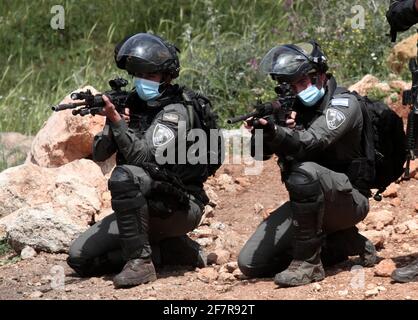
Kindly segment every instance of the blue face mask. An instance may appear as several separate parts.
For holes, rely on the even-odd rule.
[[[158,82],[153,81],[141,78],[135,78],[134,81],[135,87],[137,92],[139,96],[142,100],[147,101],[156,99],[162,95],[163,94],[159,92],[160,83]]]
[[[325,94],[325,90],[324,88],[318,89],[316,85],[311,85],[311,86],[302,91],[298,93],[298,97],[304,105],[310,107],[315,105]]]

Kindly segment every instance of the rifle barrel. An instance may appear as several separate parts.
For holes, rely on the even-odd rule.
[[[255,111],[248,114],[238,116],[228,119],[227,118],[227,123],[230,124],[234,124],[238,122],[245,121],[247,119],[251,117],[257,116],[259,113],[259,111]]]
[[[81,106],[85,105],[85,102],[76,102],[78,103],[61,104],[54,106],[51,107],[52,110],[57,112],[60,111],[69,109],[73,109],[79,106]]]

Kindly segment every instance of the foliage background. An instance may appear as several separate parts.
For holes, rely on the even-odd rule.
[[[315,38],[321,43],[331,62],[331,70],[341,83],[349,84],[369,73],[384,77],[388,75],[385,61],[390,44],[385,14],[389,1],[359,0],[355,1],[321,0],[314,1],[292,0],[176,0],[129,0],[40,0],[36,1],[14,0],[0,0],[0,131],[15,131],[34,135],[51,113],[50,106],[58,102],[67,94],[78,87],[89,84],[106,91],[108,79],[117,75],[123,76],[124,72],[116,68],[113,62],[113,49],[115,44],[129,34],[140,32],[153,32],[176,44],[181,50],[181,82],[195,89],[199,89],[211,98],[223,121],[230,115],[249,111],[255,98],[253,88],[264,88],[264,97],[271,95],[273,84],[264,77],[257,76],[257,64],[269,49],[278,44]],[[52,5],[63,5],[65,12],[65,30],[53,30],[50,26],[50,21],[54,14],[50,12]],[[355,14],[351,10],[354,5],[363,5],[366,15],[365,29],[351,28],[351,20]]]

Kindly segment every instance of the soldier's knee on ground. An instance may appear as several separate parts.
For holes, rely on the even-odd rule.
[[[91,275],[91,270],[92,268],[91,263],[91,259],[89,259],[83,255],[80,249],[77,245],[74,244],[70,247],[67,259],[67,263],[79,276],[83,277],[87,277]]]

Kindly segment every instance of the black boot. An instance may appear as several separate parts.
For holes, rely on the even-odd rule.
[[[415,280],[418,280],[418,259],[408,265],[404,267],[396,269],[392,274],[391,277],[394,281],[398,282],[403,283],[411,282]]]
[[[377,258],[377,252],[372,242],[358,232],[357,227],[352,227],[347,229],[335,232],[331,234],[327,235],[326,239],[322,248],[321,258],[325,266],[331,266],[347,260],[349,256],[360,256],[361,264],[366,267],[371,267],[375,265]]]
[[[140,193],[133,199],[122,200],[112,199],[112,206],[115,211],[116,215],[119,232],[119,237],[121,245],[123,257],[127,262],[123,269],[119,274],[115,276],[113,281],[116,288],[129,287],[145,283],[156,280],[156,274],[154,266],[151,260],[151,248],[148,235],[149,229],[149,217],[147,203],[144,197]],[[135,206],[133,209],[133,203]]]
[[[154,281],[157,279],[155,269],[153,264],[150,258],[144,259],[139,258],[130,260],[126,263],[123,269],[119,274],[115,276],[113,280],[115,288],[126,288]]]
[[[321,248],[321,239],[317,233],[317,219],[316,215],[308,212],[302,213],[294,213],[293,215],[295,230],[293,245],[293,260],[287,269],[279,273],[275,277],[274,282],[278,285],[284,287],[298,286],[308,284],[312,282],[320,281],[325,278],[325,274],[320,256]]]
[[[163,240],[159,243],[159,247],[161,260],[161,265],[182,265],[203,268],[207,266],[207,258],[201,246],[195,241],[191,239],[186,235],[181,236],[169,238]]]

